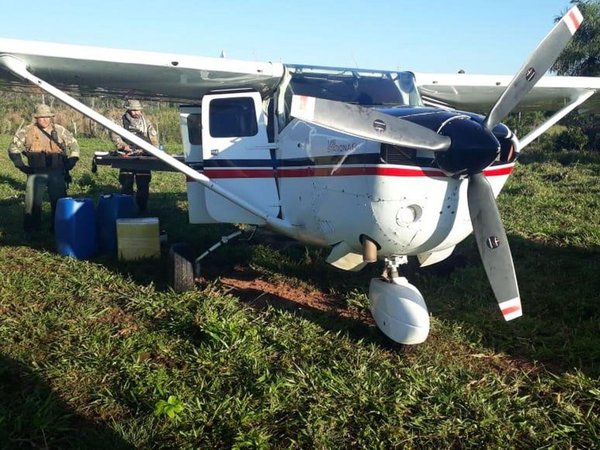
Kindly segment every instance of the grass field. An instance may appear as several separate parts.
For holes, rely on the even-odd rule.
[[[275,249],[254,240],[224,247],[206,260],[207,274],[192,293],[176,294],[166,284],[166,259],[125,264],[107,256],[81,261],[56,255],[52,236],[45,230],[27,238],[22,231],[24,176],[13,167],[3,149],[0,160],[0,448],[594,448],[600,439],[600,154],[527,152],[498,200],[511,243],[526,316],[508,324],[502,320],[471,238],[458,246],[456,260],[467,261],[452,270],[411,270],[410,280],[422,291],[433,317],[429,341],[409,352],[390,344],[368,320],[366,292],[375,269],[357,274],[344,274],[323,263],[324,250],[294,246]],[[235,228],[188,225],[183,176],[156,172],[151,185],[150,213],[159,217],[172,242],[186,239],[200,252]],[[336,313],[254,298],[226,288],[218,274],[230,273],[236,264],[266,282],[321,293],[337,305]],[[93,197],[118,190],[117,171],[101,167],[96,175],[89,172],[92,151],[110,149],[110,142],[80,139],[83,157],[73,174],[72,195]],[[2,136],[0,146],[6,149],[10,137]]]

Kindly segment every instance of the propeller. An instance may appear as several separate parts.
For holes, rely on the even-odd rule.
[[[489,281],[504,318],[508,321],[521,316],[522,312],[519,291],[512,257],[505,230],[501,220],[491,186],[481,171],[470,169],[468,173],[469,183],[467,193],[470,216],[478,249]],[[568,11],[539,44],[496,102],[484,121],[483,126],[490,131],[513,110],[555,62],[581,24],[584,19],[576,6]]]
[[[481,171],[469,176],[469,182],[467,190],[467,194],[470,216],[478,249],[489,281],[502,313],[507,321],[518,317],[522,315],[520,296],[513,262],[507,236],[501,220],[492,189],[488,181]]]
[[[519,71],[512,80],[490,111],[485,120],[485,126],[490,129],[496,125],[510,113],[554,63],[571,39],[583,21],[583,17],[576,5],[575,6],[568,11],[539,44]]]
[[[290,114],[298,119],[334,130],[366,139],[399,146],[423,150],[444,151],[450,147],[451,142],[448,137],[442,136],[426,127],[368,108],[346,103],[307,96],[293,95]]]
[[[363,138],[389,144],[436,152],[436,161],[439,167],[448,173],[456,175],[465,174],[469,180],[467,195],[470,216],[478,249],[489,281],[504,318],[509,321],[522,315],[520,296],[511,252],[492,189],[483,172],[497,157],[500,147],[499,142],[492,131],[520,102],[554,63],[583,21],[580,11],[575,5],[560,20],[536,48],[496,102],[482,123],[461,115],[448,121],[436,132],[418,124],[371,109],[329,100],[293,95],[291,115],[307,122]]]

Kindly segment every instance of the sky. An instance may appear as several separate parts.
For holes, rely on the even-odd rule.
[[[41,1],[35,0],[0,0],[1,21],[0,38],[47,41],[71,44],[217,57],[224,51],[226,57],[235,59],[390,70],[411,70],[417,72],[456,72],[461,69],[469,73],[513,75],[553,26],[555,18],[565,12],[570,6],[569,0],[363,0],[300,0],[296,1],[250,0],[169,0],[118,1],[112,0],[82,1],[64,0]]]

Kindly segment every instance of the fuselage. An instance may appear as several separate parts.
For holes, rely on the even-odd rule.
[[[491,131],[483,128],[483,117],[476,114],[423,106],[410,73],[342,74],[316,69],[295,68],[269,101],[270,107],[264,111],[258,93],[227,93],[204,96],[201,108],[190,109],[182,129],[184,140],[189,139],[186,161],[201,167],[206,176],[255,205],[286,222],[307,242],[334,246],[342,242],[348,251],[360,254],[363,238],[367,237],[377,245],[379,259],[394,255],[418,255],[450,249],[472,232],[467,203],[467,176],[470,170],[483,170],[491,185],[494,195],[498,195],[515,163],[514,139],[509,129],[500,124]],[[289,116],[291,96],[297,93],[357,104],[409,121],[451,138],[452,144],[445,154],[391,145],[310,124]],[[257,219],[195,183],[188,183],[190,221],[194,223],[223,222],[265,224],[263,220]],[[191,133],[202,120],[200,145],[194,145]],[[242,124],[252,122],[250,108],[253,101],[257,124],[248,129]]]
[[[361,236],[367,236],[378,244],[380,257],[392,255],[412,255],[443,250],[452,247],[472,232],[466,196],[467,183],[461,174],[452,176],[439,168],[434,152],[412,150],[366,140],[293,120],[279,135],[278,166],[277,173],[282,217],[292,223],[304,227],[320,239],[331,245],[344,241],[357,253],[361,253]],[[435,130],[451,119],[481,121],[479,116],[424,107],[402,107],[384,110],[386,113],[407,118]],[[505,151],[484,172],[493,189],[494,195],[498,195],[514,166],[514,156]],[[508,148],[512,143],[510,132],[504,127],[498,131],[502,145]]]

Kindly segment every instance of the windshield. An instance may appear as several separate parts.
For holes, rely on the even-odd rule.
[[[311,96],[366,106],[393,106],[410,105],[415,106],[422,104],[414,82],[414,75],[410,72],[369,72],[347,69],[340,69],[336,72],[332,69],[324,69],[295,66],[291,71],[291,79],[289,87],[286,93],[286,101],[292,94]]]

